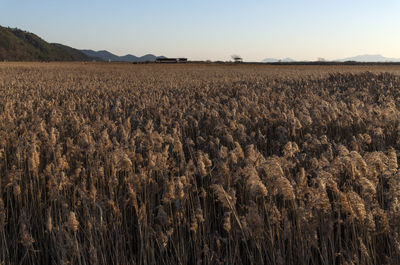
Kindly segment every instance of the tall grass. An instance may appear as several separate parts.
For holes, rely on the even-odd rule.
[[[400,78],[394,74],[340,73],[321,76],[272,74],[262,68],[198,66],[145,66],[60,64],[56,65],[5,65],[0,68],[0,264],[310,264],[400,264],[400,175],[397,159],[400,142]]]

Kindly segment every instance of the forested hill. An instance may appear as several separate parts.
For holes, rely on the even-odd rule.
[[[0,26],[0,61],[59,61],[101,61],[101,59],[89,56],[76,49],[61,44],[49,43],[32,33],[18,29],[5,27]]]

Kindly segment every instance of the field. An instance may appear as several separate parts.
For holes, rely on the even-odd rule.
[[[400,145],[400,66],[286,66],[191,64],[185,65],[144,65],[93,63],[0,63],[0,264],[144,264],[308,264],[400,264],[400,172],[397,161]]]

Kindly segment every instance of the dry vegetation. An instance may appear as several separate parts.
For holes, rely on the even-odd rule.
[[[196,65],[178,66],[99,64],[0,64],[0,264],[309,264],[400,264],[400,172],[397,159],[400,142],[400,76],[378,71],[397,72],[390,68],[309,67],[217,66]]]

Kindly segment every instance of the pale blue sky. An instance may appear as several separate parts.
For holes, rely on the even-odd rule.
[[[51,42],[56,42],[81,49],[108,50],[119,55],[132,54],[140,56],[149,53],[174,57],[187,57],[191,59],[229,60],[231,54],[239,54],[247,61],[259,61],[267,57],[278,58],[290,57],[299,60],[314,60],[318,57],[333,59],[348,57],[363,54],[381,54],[387,57],[400,58],[400,1],[390,0],[306,0],[302,1],[288,0],[213,0],[144,0],[140,1],[116,0],[112,1],[98,0],[0,0],[0,25],[21,28],[32,32]]]

